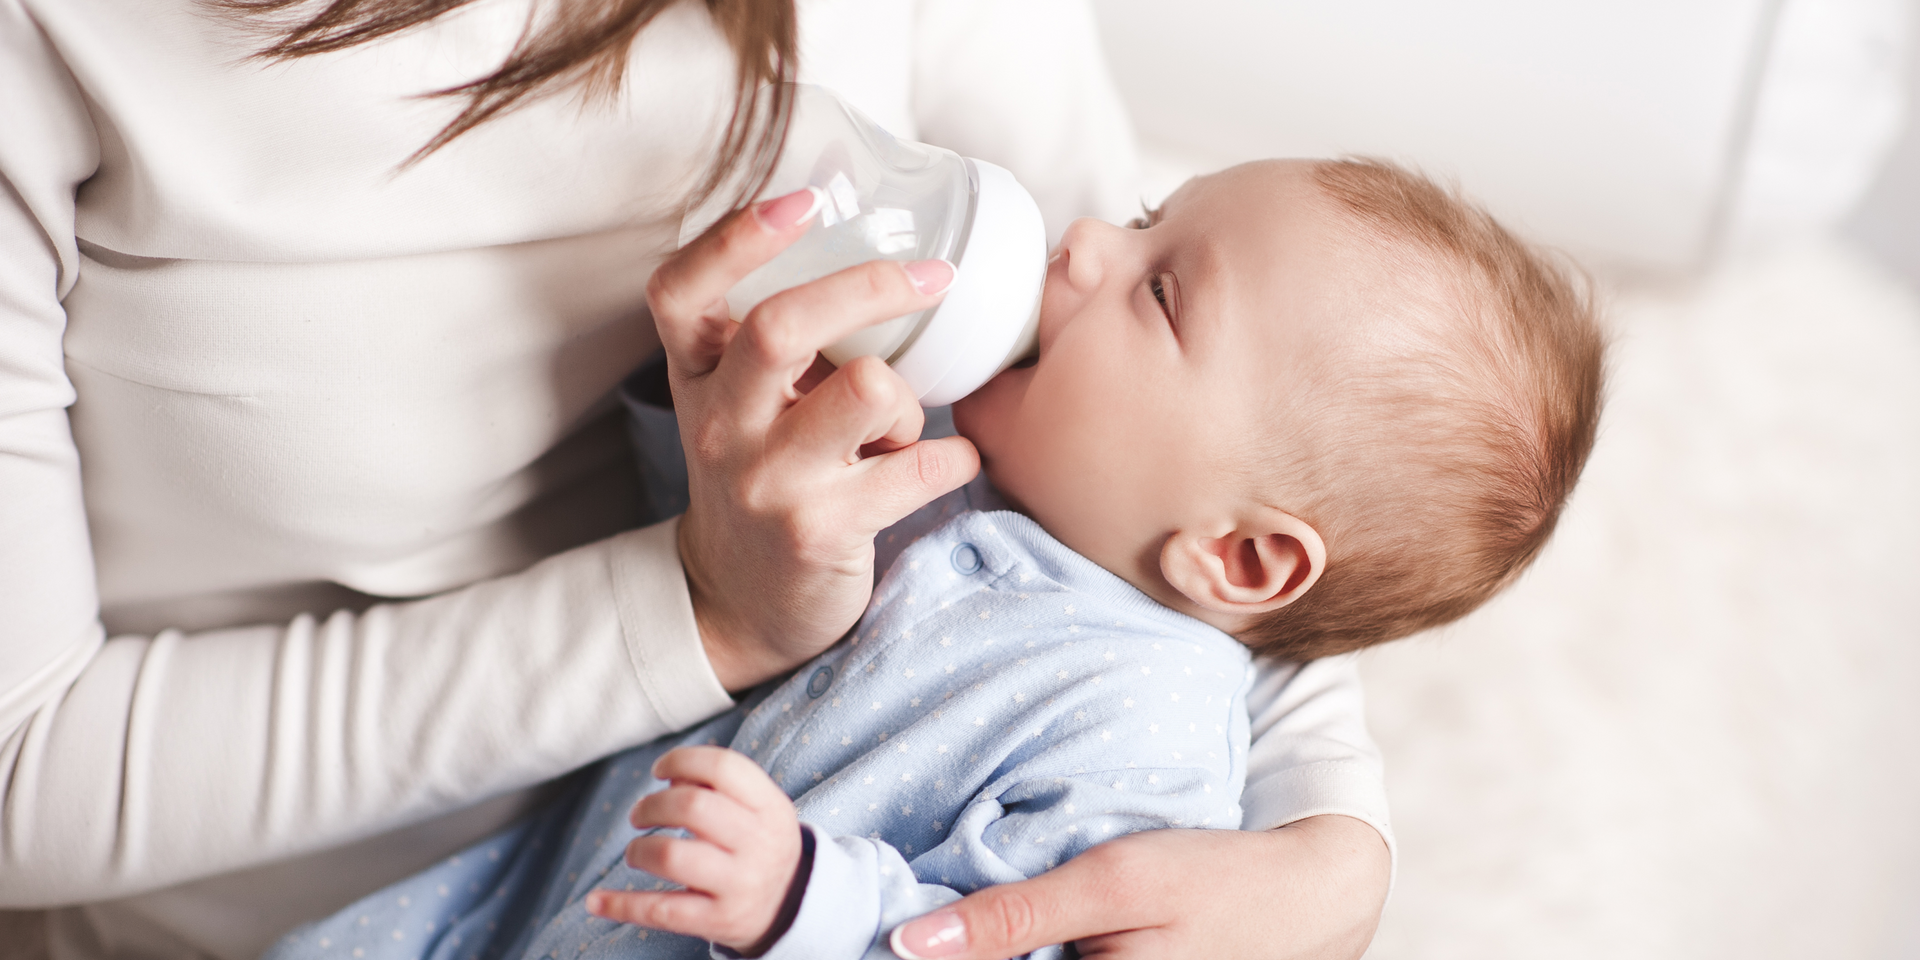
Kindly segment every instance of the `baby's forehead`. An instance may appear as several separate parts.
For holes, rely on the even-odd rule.
[[[1444,259],[1403,224],[1408,218],[1335,195],[1316,173],[1316,160],[1252,162],[1191,181],[1170,197],[1160,216],[1169,223],[1187,221],[1180,240],[1191,245],[1192,279],[1191,297],[1196,324],[1217,324],[1223,332],[1220,349],[1238,354],[1236,378],[1273,376],[1324,379],[1365,375],[1375,347],[1429,339],[1461,309],[1463,288]],[[1175,278],[1185,287],[1190,277]]]
[[[1433,212],[1422,209],[1422,200],[1391,189],[1375,189],[1361,195],[1326,181],[1318,172],[1327,162],[1311,160],[1267,160],[1248,163],[1189,180],[1165,200],[1165,212],[1187,214],[1224,226],[1236,221],[1280,241],[1353,248],[1344,252],[1371,262],[1384,258],[1429,259],[1434,253],[1420,225]]]

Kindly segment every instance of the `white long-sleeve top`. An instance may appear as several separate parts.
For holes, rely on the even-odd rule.
[[[279,931],[415,869],[524,810],[534,784],[727,707],[698,643],[670,525],[628,533],[634,484],[609,391],[657,342],[640,315],[646,278],[670,246],[731,94],[731,60],[700,3],[682,3],[642,33],[622,98],[608,105],[552,97],[482,127],[414,166],[400,167],[460,106],[416,95],[474,78],[499,63],[526,23],[528,0],[485,0],[381,43],[283,64],[248,59],[264,38],[194,0],[0,0],[0,512],[0,907],[115,901],[60,916],[55,947],[64,955],[251,956]],[[1033,188],[1056,235],[1071,215],[1123,216],[1132,200],[1131,139],[1082,2],[802,0],[803,78],[833,86],[888,128],[1002,164]],[[1376,756],[1365,734],[1351,665],[1311,665],[1256,704],[1255,783],[1248,788],[1250,826],[1340,811],[1386,826]]]

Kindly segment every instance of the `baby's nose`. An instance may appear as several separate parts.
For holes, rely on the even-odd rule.
[[[1107,261],[1112,253],[1116,241],[1126,234],[1122,229],[1092,218],[1082,218],[1069,225],[1053,255],[1054,262],[1050,275],[1056,271],[1062,273],[1077,289],[1088,290],[1098,286]]]

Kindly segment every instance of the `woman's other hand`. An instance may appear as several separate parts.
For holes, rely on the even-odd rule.
[[[1386,846],[1375,829],[1352,817],[1316,816],[1270,831],[1160,830],[1130,835],[1096,846],[1051,872],[1023,882],[990,887],[895,929],[893,950],[907,960],[990,960],[1024,954],[1045,945],[1074,941],[1082,957],[1170,960],[1351,960],[1363,954],[1376,927],[1387,890],[1389,863]]]
[[[910,388],[880,360],[865,357],[830,372],[816,351],[859,328],[934,305],[951,282],[954,268],[942,261],[873,261],[777,294],[736,323],[729,318],[725,291],[804,234],[818,201],[810,190],[763,202],[717,226],[659,267],[648,287],[648,300],[668,357],[669,378],[688,463],[690,505],[679,529],[679,543],[696,620],[710,660],[724,687],[739,691],[796,666],[827,648],[858,620],[870,596],[875,533],[976,475],[979,456],[961,437],[919,442],[924,416]]]

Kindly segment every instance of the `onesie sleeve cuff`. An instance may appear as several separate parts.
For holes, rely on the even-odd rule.
[[[614,538],[609,556],[609,570],[625,645],[638,681],[668,730],[682,730],[734,706],[734,702],[714,673],[699,636],[677,544],[678,517]]]
[[[814,859],[800,908],[787,932],[759,960],[852,960],[866,956],[878,941],[881,916],[880,892],[875,882],[879,865],[873,845],[857,839],[830,838],[804,823],[802,828],[815,833]]]

